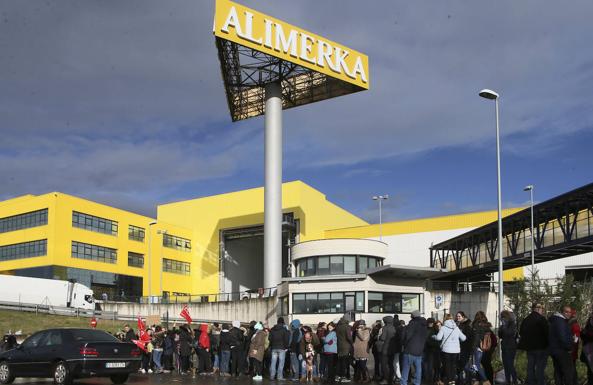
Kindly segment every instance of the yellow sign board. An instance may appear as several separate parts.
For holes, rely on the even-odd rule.
[[[365,89],[369,89],[368,57],[360,53],[322,37],[228,0],[216,0],[214,31],[215,36],[261,52],[355,85]]]

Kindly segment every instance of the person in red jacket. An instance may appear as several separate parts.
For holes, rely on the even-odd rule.
[[[208,324],[200,324],[200,333],[198,341],[198,348],[197,350],[199,362],[198,363],[198,373],[204,375],[211,374],[212,370],[212,364],[210,356],[210,338],[208,328]]]

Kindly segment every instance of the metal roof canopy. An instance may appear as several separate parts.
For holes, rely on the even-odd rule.
[[[280,82],[282,90],[282,108],[286,109],[365,90],[364,88],[278,58],[222,38],[216,37],[216,43],[229,110],[233,121],[238,121],[265,114],[265,85],[274,82]]]
[[[535,261],[538,263],[593,251],[593,182],[534,206],[535,252]],[[447,281],[484,279],[486,275],[497,271],[497,221],[483,226],[430,247],[431,259],[431,267],[445,267],[450,264],[454,269],[434,278]],[[503,240],[507,254],[504,258],[504,267],[513,268],[531,264],[530,247],[520,248],[520,243],[530,231],[530,210],[527,208],[502,219]],[[486,248],[488,259],[484,261],[479,261],[480,245]]]
[[[421,267],[389,264],[372,268],[367,271],[367,275],[374,277],[393,278],[391,277],[401,278],[405,278],[426,279],[431,278],[441,273],[445,272],[445,270],[431,267]]]

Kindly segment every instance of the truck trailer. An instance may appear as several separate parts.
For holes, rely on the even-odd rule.
[[[60,280],[4,275],[0,275],[0,302],[6,302],[76,308],[91,310],[95,310],[95,302],[92,290],[86,286],[75,282]]]

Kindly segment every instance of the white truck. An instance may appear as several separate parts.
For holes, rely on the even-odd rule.
[[[0,275],[0,302],[4,302],[41,305],[77,308],[91,310],[95,310],[95,301],[92,290],[84,285],[78,283],[62,280],[47,279],[6,275]]]

